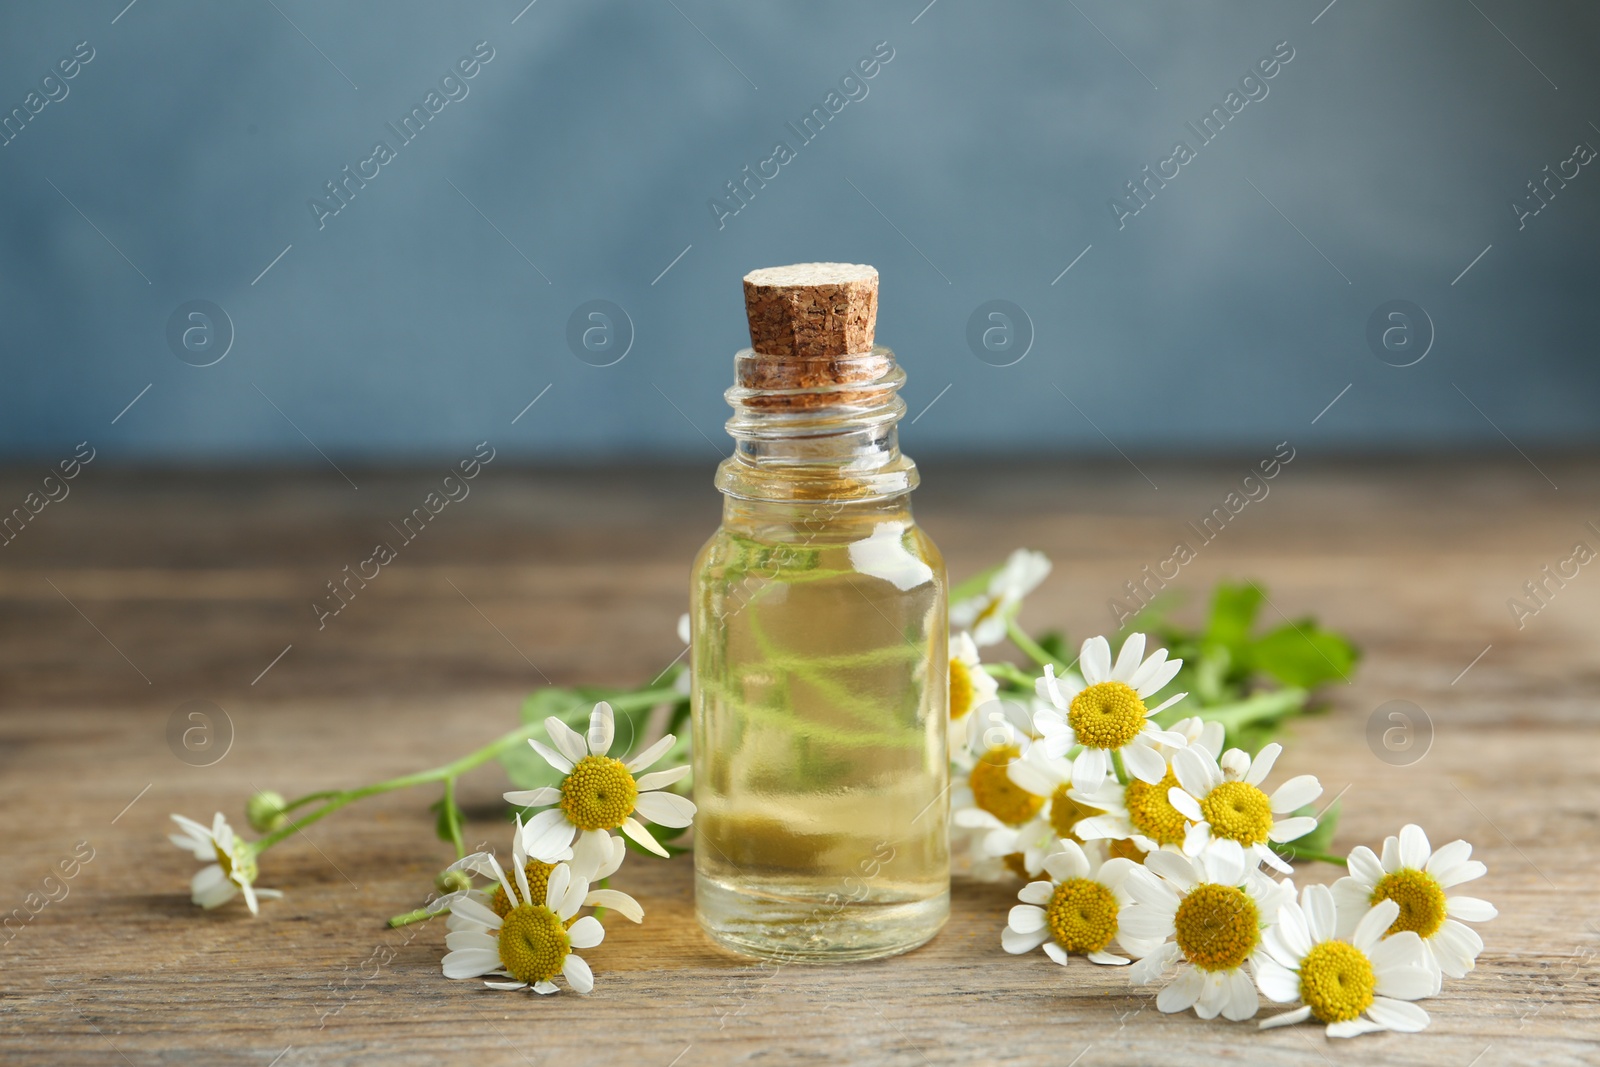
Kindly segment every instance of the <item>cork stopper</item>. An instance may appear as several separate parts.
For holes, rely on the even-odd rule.
[[[753,357],[738,361],[738,385],[753,390],[827,390],[842,385],[877,382],[889,371],[893,361],[873,350],[879,274],[872,266],[840,263],[809,263],[753,270],[742,279]],[[828,395],[765,397],[756,406],[792,408],[871,401],[878,392],[832,391]]]
[[[840,263],[808,263],[754,270],[743,279],[752,350],[760,354],[812,359],[868,352],[873,345],[878,289],[878,272],[872,266]]]

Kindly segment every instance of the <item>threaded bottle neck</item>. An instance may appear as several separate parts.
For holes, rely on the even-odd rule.
[[[808,358],[769,356],[744,348],[735,357],[736,383],[724,394],[734,413],[725,426],[735,442],[735,453],[720,465],[715,485],[730,497],[777,501],[829,499],[856,501],[882,500],[909,492],[919,482],[914,462],[899,452],[897,425],[907,408],[897,392],[907,379],[888,347],[874,346],[870,351],[849,355]]]

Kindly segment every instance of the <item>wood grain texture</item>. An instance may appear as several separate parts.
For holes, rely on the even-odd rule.
[[[0,912],[20,907],[79,840],[95,850],[66,892],[0,943],[0,1061],[9,1064],[732,1064],[1428,1064],[1446,1067],[1600,1063],[1600,727],[1594,710],[1600,694],[1600,569],[1586,567],[1519,630],[1505,602],[1580,541],[1600,545],[1600,462],[1539,459],[1559,492],[1521,461],[1332,463],[1301,455],[1173,583],[1197,595],[1220,577],[1256,577],[1270,592],[1269,618],[1315,613],[1368,650],[1354,683],[1329,692],[1329,710],[1293,724],[1279,774],[1314,772],[1345,799],[1338,851],[1421,821],[1437,844],[1464,835],[1490,867],[1477,892],[1500,907],[1477,971],[1429,1002],[1430,1030],[1333,1044],[1310,1026],[1273,1031],[1162,1014],[1115,969],[1005,956],[998,943],[1012,891],[958,881],[950,926],[926,948],[901,958],[840,968],[761,969],[711,948],[694,925],[690,862],[629,859],[620,879],[648,911],[643,928],[610,917],[606,943],[587,954],[598,975],[595,995],[529,998],[442,979],[439,923],[389,931],[382,920],[417,904],[451,851],[432,837],[428,792],[386,796],[340,813],[265,856],[260,883],[288,890],[255,921],[238,905],[203,914],[186,897],[194,862],[164,842],[169,811],[234,819],[253,787],[299,792],[376,780],[463,753],[510,727],[520,696],[543,682],[643,683],[675,658],[690,559],[719,514],[708,471],[529,473],[497,463],[321,631],[309,604],[434,488],[444,471],[349,471],[359,491],[331,472],[186,475],[90,468],[0,553]],[[1140,462],[1144,477],[1122,462],[925,468],[918,513],[960,577],[1022,543],[1049,552],[1058,566],[1025,618],[1064,625],[1075,640],[1112,627],[1106,602],[1226,495],[1248,466]],[[168,716],[191,698],[223,706],[236,732],[228,755],[210,768],[185,766],[166,747]],[[1391,698],[1415,701],[1435,725],[1431,751],[1409,767],[1383,764],[1366,745],[1368,715]],[[471,839],[505,845],[493,765],[462,783]],[[0,474],[0,502],[20,501],[36,478],[23,469]],[[1331,868],[1305,865],[1301,880],[1332,880]]]

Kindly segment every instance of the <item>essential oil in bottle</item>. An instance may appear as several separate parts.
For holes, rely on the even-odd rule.
[[[738,952],[772,959],[823,962],[874,958],[907,951],[931,939],[948,916],[947,589],[942,556],[912,518],[908,496],[918,481],[915,465],[898,451],[896,426],[906,407],[896,393],[906,378],[890,350],[873,344],[879,275],[871,266],[818,263],[756,270],[743,280],[752,347],[736,353],[729,428],[736,450],[718,469],[716,484],[725,495],[723,523],[699,554],[692,580],[692,657],[696,824],[696,905],[699,922],[716,942]]]

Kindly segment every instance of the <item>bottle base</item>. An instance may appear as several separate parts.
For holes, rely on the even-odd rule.
[[[842,963],[876,959],[905,953],[928,943],[944,926],[949,914],[949,889],[926,896],[913,896],[887,888],[876,889],[863,899],[851,900],[819,883],[794,881],[758,885],[742,882],[737,888],[698,874],[696,881],[696,914],[701,926],[713,943],[737,954],[788,963]]]

